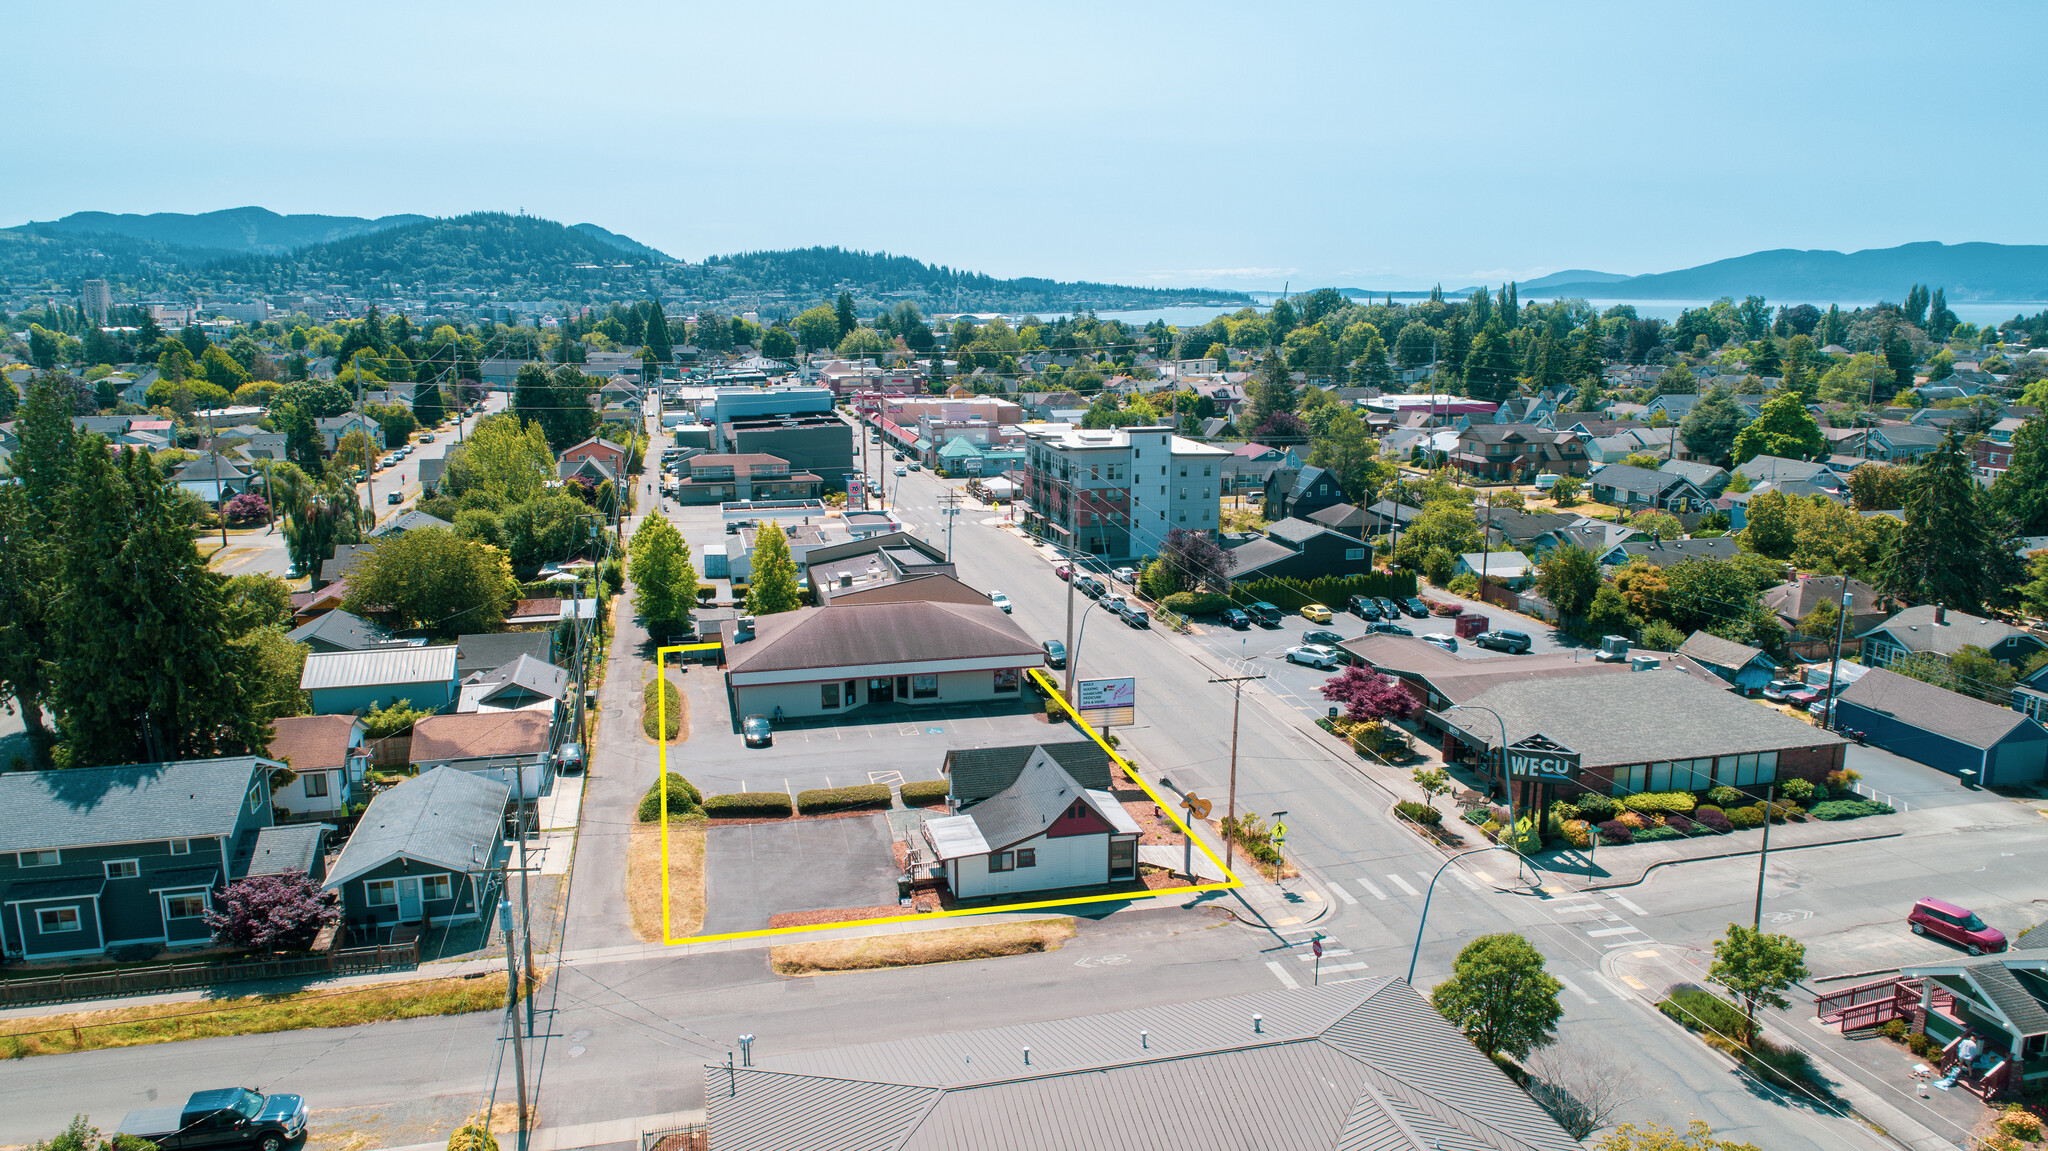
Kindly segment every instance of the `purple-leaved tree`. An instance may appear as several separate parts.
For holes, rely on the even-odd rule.
[[[1284,442],[1309,439],[1313,431],[1302,417],[1291,411],[1273,413],[1254,430],[1253,440],[1263,442],[1271,440]]]
[[[257,875],[233,882],[216,899],[215,909],[206,913],[205,922],[219,944],[258,950],[307,945],[320,928],[339,920],[338,893],[324,890],[308,875]]]
[[[1179,589],[1227,592],[1230,586],[1230,572],[1235,563],[1234,556],[1204,532],[1174,528],[1169,531],[1160,553],[1160,558],[1172,576],[1174,585]]]
[[[253,493],[245,493],[236,496],[228,502],[224,510],[225,517],[230,524],[248,523],[266,519],[268,515],[268,507],[263,497]]]
[[[1405,719],[1419,711],[1419,701],[1396,681],[1368,667],[1353,665],[1328,681],[1320,690],[1325,699],[1345,706],[1347,718],[1360,722],[1388,718]]]

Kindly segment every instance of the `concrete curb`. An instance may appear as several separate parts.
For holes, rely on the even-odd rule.
[[[1632,887],[1643,883],[1651,873],[1663,867],[1688,863],[1752,856],[1762,853],[1760,848],[1725,852],[1657,861],[1650,864],[1635,879],[1594,884],[1577,889],[1585,891],[1598,891]],[[1906,834],[1901,831],[1890,831],[1863,836],[1773,847],[1774,851],[1789,851],[1898,838]]]

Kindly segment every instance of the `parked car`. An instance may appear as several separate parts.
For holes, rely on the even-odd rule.
[[[1455,652],[1458,648],[1458,642],[1456,637],[1440,633],[1429,633],[1419,637],[1424,641],[1440,648],[1448,652]]]
[[[765,748],[773,745],[772,730],[767,716],[760,714],[751,714],[743,719],[742,727],[745,746],[752,748]]]
[[[1332,621],[1333,615],[1329,608],[1321,604],[1314,603],[1303,606],[1299,611],[1302,617],[1312,622],[1326,624]]]
[[[1287,648],[1285,655],[1287,662],[1301,664],[1327,670],[1336,667],[1339,662],[1339,653],[1330,648],[1314,645],[1303,645]]]
[[[1773,680],[1762,689],[1761,694],[1764,699],[1776,702],[1785,702],[1789,693],[1799,686],[1799,681],[1781,678]]]
[[[1078,575],[1074,581],[1074,586],[1077,591],[1090,598],[1097,598],[1106,593],[1107,588],[1099,579],[1090,575]]]
[[[1122,603],[1117,610],[1119,615],[1128,626],[1150,629],[1150,613],[1141,606],[1131,603]]]
[[[1384,620],[1370,624],[1368,628],[1369,632],[1380,634],[1388,634],[1412,637],[1414,633],[1409,628],[1390,620]]]
[[[253,1148],[257,1151],[278,1151],[305,1132],[307,1109],[304,1097],[293,1094],[264,1095],[242,1087],[196,1091],[180,1106],[149,1108],[128,1112],[114,1133],[148,1141],[164,1151],[228,1146]]]
[[[1411,596],[1405,599],[1401,605],[1408,615],[1415,618],[1426,618],[1429,614],[1429,608],[1420,598]]]
[[[1383,596],[1375,597],[1375,602],[1379,607],[1383,618],[1390,620],[1398,620],[1401,616],[1401,608],[1393,599]]]
[[[1055,575],[1063,581],[1071,580],[1073,573],[1072,568],[1065,564],[1060,564],[1055,567]]]
[[[1801,707],[1808,707],[1820,699],[1820,693],[1817,689],[1804,685],[1800,685],[1787,692],[1785,697],[1786,701]]]
[[[905,461],[907,457],[903,452],[899,451],[894,453],[893,454],[892,461],[900,462]]]
[[[1532,638],[1523,632],[1508,630],[1490,630],[1480,634],[1473,640],[1478,646],[1517,654],[1530,652],[1533,644]]]
[[[1006,614],[1010,614],[1012,610],[1012,604],[1006,594],[1000,591],[992,591],[988,594],[992,604],[997,607]]]
[[[421,443],[431,443],[436,441],[436,435],[432,432],[426,432],[421,437]]]
[[[1962,907],[1933,898],[1922,898],[1916,902],[1908,916],[1908,921],[1915,934],[1931,934],[1958,944],[1973,956],[2006,950],[2007,938],[2002,932],[1985,924],[1976,914]]]
[[[1267,627],[1278,627],[1283,617],[1283,612],[1275,605],[1262,600],[1249,605],[1244,609],[1254,622]]]
[[[907,475],[907,467],[900,465],[894,468],[893,474],[896,476],[902,477]]]
[[[1057,669],[1064,668],[1067,663],[1067,650],[1061,640],[1045,640],[1042,645],[1048,667]]]
[[[1343,642],[1345,638],[1331,631],[1319,630],[1312,630],[1304,633],[1302,639],[1305,644],[1331,647],[1335,647]]]
[[[1381,614],[1377,604],[1372,597],[1364,595],[1352,595],[1347,602],[1347,611],[1368,621],[1380,619]]]
[[[1222,620],[1228,626],[1237,630],[1247,630],[1251,624],[1251,619],[1244,611],[1234,608],[1222,611]]]
[[[910,471],[922,471],[922,464],[917,461],[911,461],[908,465]]]
[[[1128,584],[1135,584],[1139,574],[1136,568],[1125,566],[1114,569],[1111,574],[1113,579]]]
[[[1127,603],[1125,597],[1120,594],[1103,594],[1100,599],[1101,606],[1113,612],[1121,613]]]
[[[555,753],[557,770],[563,772],[574,772],[581,771],[584,765],[581,744],[572,742],[563,744]]]
[[[387,493],[387,504],[395,505],[403,502],[403,492],[395,490]]]

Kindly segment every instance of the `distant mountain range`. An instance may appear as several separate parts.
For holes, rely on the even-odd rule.
[[[429,217],[410,214],[392,215],[374,219],[306,214],[282,215],[254,206],[199,213],[115,214],[91,211],[73,213],[53,222],[30,222],[10,230],[50,236],[108,234],[206,252],[278,254],[320,243],[421,222]]]
[[[1773,249],[1671,272],[1631,276],[1592,272],[1562,272],[1518,285],[1520,297],[1578,297],[1626,300],[1708,300],[1757,294],[1775,302],[1852,303],[1902,299],[1913,283],[1944,289],[1948,301],[2048,301],[2048,246],[1920,242],[1846,253],[1824,250]]]

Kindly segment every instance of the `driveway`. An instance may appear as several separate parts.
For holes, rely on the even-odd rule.
[[[706,835],[706,913],[703,930],[707,934],[766,928],[773,913],[893,905],[898,900],[896,880],[901,873],[894,860],[887,818],[880,814],[715,827]]]

